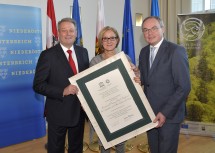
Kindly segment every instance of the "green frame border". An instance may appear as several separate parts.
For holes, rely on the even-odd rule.
[[[133,131],[146,125],[152,122],[147,111],[146,110],[144,105],[127,71],[121,59],[119,59],[85,76],[80,79],[76,80],[77,83],[87,103],[97,122],[107,141],[108,142],[113,140],[128,133]],[[122,75],[123,78],[129,91],[135,102],[140,112],[143,117],[143,119],[139,120],[138,121],[127,126],[119,130],[112,133],[111,134],[105,123],[95,104],[95,103],[90,93],[85,84],[85,83],[105,74],[116,69],[118,69]]]

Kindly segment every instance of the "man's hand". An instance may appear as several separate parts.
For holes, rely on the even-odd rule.
[[[136,83],[141,84],[140,76],[140,72],[138,68],[139,67],[137,67],[132,63],[130,63],[132,71],[133,70],[135,74],[134,80]]]
[[[71,94],[73,95],[78,93],[78,88],[74,85],[70,85],[66,87],[63,92],[63,96],[67,96]]]
[[[154,121],[153,121],[155,124],[158,120],[158,126],[157,124],[156,128],[162,127],[166,120],[166,117],[160,112],[159,112],[156,117]]]

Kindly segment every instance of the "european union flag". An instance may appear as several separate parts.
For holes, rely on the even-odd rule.
[[[124,13],[123,28],[122,45],[122,51],[124,51],[126,55],[127,54],[131,59],[133,64],[135,64],[136,63],[135,58],[135,57],[134,40],[133,35],[132,18],[131,13],[130,0],[125,0]]]
[[[160,14],[159,7],[158,0],[152,0],[151,3],[151,16],[158,16],[159,18]]]
[[[81,46],[83,46],[82,32],[81,27],[80,16],[79,9],[79,5],[78,0],[74,0],[73,3],[73,5],[72,18],[76,21],[77,25],[77,36],[75,44],[77,44]]]

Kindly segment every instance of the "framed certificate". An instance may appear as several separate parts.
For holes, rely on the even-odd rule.
[[[77,95],[97,134],[101,141],[103,145],[106,149],[127,140],[155,127],[158,124],[151,121],[155,118],[155,116],[146,98],[141,86],[132,79],[136,76],[135,75],[125,55],[123,51],[114,56],[107,59],[74,76],[69,79],[70,83],[75,85],[80,89]]]

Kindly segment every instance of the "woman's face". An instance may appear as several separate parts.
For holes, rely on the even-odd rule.
[[[114,51],[119,40],[118,39],[113,31],[110,30],[106,31],[103,35],[102,40],[102,44],[105,52],[108,51]]]

